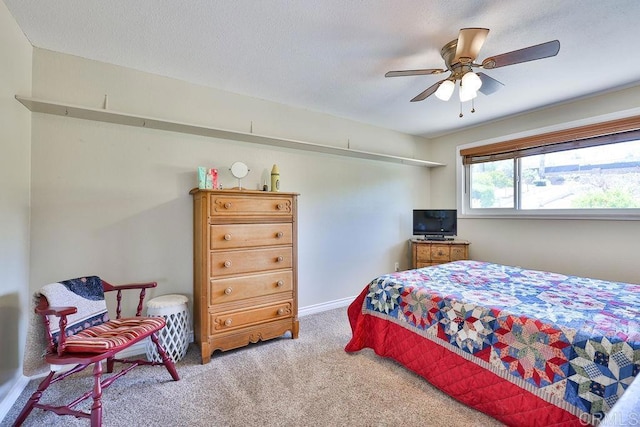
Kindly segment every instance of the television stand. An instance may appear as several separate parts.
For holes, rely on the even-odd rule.
[[[464,240],[443,240],[433,241],[431,236],[425,238],[417,238],[411,239],[412,264],[412,268],[420,268],[438,264],[460,260],[465,260],[469,259],[469,242]]]

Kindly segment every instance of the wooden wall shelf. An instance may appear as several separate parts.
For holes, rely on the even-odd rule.
[[[444,166],[444,164],[417,159],[338,147],[308,142],[209,127],[168,120],[142,116],[105,109],[99,109],[44,100],[16,95],[15,98],[31,111],[35,112],[69,117],[132,126],[143,127],[160,130],[224,139],[324,153],[366,159],[390,162],[416,166],[431,167]]]

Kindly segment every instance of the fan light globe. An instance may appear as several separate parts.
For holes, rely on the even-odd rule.
[[[482,81],[476,73],[472,72],[468,72],[462,76],[461,82],[462,86],[471,90],[475,92],[475,91],[479,90],[482,85]]]
[[[439,86],[434,95],[441,100],[446,101],[450,99],[455,88],[455,83],[449,80],[444,80]]]
[[[469,87],[462,85],[460,86],[459,95],[460,101],[463,102],[469,101],[473,99],[477,96],[477,92]]]

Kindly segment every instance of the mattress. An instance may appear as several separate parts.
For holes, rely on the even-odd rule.
[[[344,350],[353,353],[369,347],[378,355],[395,360],[458,400],[509,425],[537,426],[598,424],[631,383],[640,370],[640,285],[600,280],[475,261],[457,261],[451,263],[384,275],[371,281],[347,309],[353,337]]]

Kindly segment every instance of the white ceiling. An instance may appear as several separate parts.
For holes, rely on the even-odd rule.
[[[640,83],[640,0],[473,0],[161,0],[3,0],[33,46],[71,54],[293,106],[326,113],[411,134],[430,137],[596,93]],[[479,95],[475,102],[476,113],[470,114],[470,105],[464,105],[464,118],[458,118],[460,104],[453,98],[446,103],[432,96],[421,102],[408,101],[444,76],[383,77],[386,71],[422,68],[445,68],[439,50],[465,27],[485,27],[491,30],[476,60],[556,39],[562,44],[558,56],[483,72],[506,85],[492,96]]]

